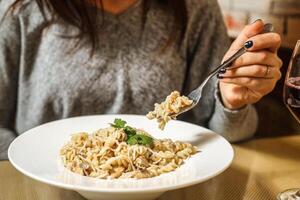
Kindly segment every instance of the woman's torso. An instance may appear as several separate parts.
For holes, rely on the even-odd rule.
[[[90,57],[91,47],[85,40],[81,40],[78,46],[74,49],[77,39],[62,37],[75,35],[79,32],[75,28],[60,20],[48,27],[35,3],[29,3],[27,13],[20,17],[21,29],[21,50],[20,54],[15,123],[16,132],[21,133],[33,127],[46,122],[58,119],[82,115],[120,113],[145,114],[152,109],[155,102],[161,102],[173,90],[183,91],[189,90],[201,81],[209,69],[205,66],[219,61],[219,57],[213,59],[209,57],[212,50],[204,46],[202,58],[197,59],[198,64],[203,66],[188,70],[192,62],[189,57],[189,52],[198,50],[190,47],[194,38],[199,47],[199,32],[203,30],[198,27],[204,27],[203,32],[203,45],[207,45],[215,33],[211,29],[205,30],[206,20],[199,20],[199,12],[195,18],[199,0],[190,0],[188,6],[188,12],[191,23],[187,25],[187,31],[180,49],[173,43],[165,52],[160,51],[168,39],[171,28],[171,15],[157,4],[153,4],[147,15],[147,21],[142,33],[141,19],[142,5],[138,3],[122,14],[117,16],[105,13],[105,23],[100,23],[103,16],[99,15],[99,24],[97,24],[97,31],[99,35],[99,41],[92,57]],[[205,123],[213,111],[213,96],[211,88],[201,103],[202,109],[201,115],[197,116],[196,122]],[[189,88],[186,88],[187,77],[191,79],[190,74],[193,79],[189,84]],[[223,52],[222,48],[218,50],[218,54]],[[203,12],[211,13],[202,8]],[[190,9],[194,9],[191,15]],[[209,15],[203,18],[209,19]],[[205,1],[207,5],[209,1]]]
[[[27,39],[23,49],[23,61],[20,66],[19,77],[17,121],[17,127],[20,132],[39,124],[52,120],[74,116],[93,114],[128,113],[145,114],[152,109],[155,102],[160,101],[173,90],[181,90],[183,85],[186,65],[185,58],[174,45],[169,47],[165,53],[160,52],[161,45],[166,42],[170,28],[168,24],[169,16],[157,7],[156,10],[150,10],[144,33],[141,33],[140,4],[135,6],[119,16],[114,16],[105,12],[105,24],[98,23],[99,43],[96,47],[93,57],[89,58],[91,49],[90,45],[82,40],[76,49],[73,48],[78,39],[72,38],[67,38],[60,36],[76,34],[76,29],[62,22],[55,23],[46,28],[39,27],[40,31],[27,29],[23,33]],[[29,40],[32,36],[35,40]]]

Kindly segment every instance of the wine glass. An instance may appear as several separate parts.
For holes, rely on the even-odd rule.
[[[284,90],[283,95],[285,104],[296,120],[300,123],[300,40],[298,40],[288,67],[284,86]],[[300,188],[292,188],[294,189],[289,189],[280,193],[277,198],[279,200],[299,200],[300,198]]]

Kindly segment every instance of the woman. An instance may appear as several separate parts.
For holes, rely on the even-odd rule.
[[[280,44],[280,37],[277,33],[260,34],[263,29],[263,22],[259,20],[246,27],[230,48],[226,31],[216,0],[76,0],[72,1],[52,0],[19,0],[8,10],[6,1],[1,1],[1,9],[7,12],[0,27],[0,159],[7,158],[6,152],[9,144],[17,135],[35,126],[53,120],[80,115],[114,113],[128,113],[145,114],[152,109],[155,102],[160,102],[174,89],[186,94],[199,85],[211,70],[220,63],[225,53],[224,60],[237,51],[247,41],[251,40],[254,45],[249,51],[232,64],[232,68],[219,76],[221,82],[214,80],[210,82],[199,105],[181,118],[208,127],[234,142],[251,137],[255,132],[257,125],[257,113],[252,105],[272,90],[280,76],[281,61],[276,54]]]

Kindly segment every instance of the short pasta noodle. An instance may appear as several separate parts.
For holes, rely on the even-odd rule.
[[[60,155],[63,163],[66,168],[81,175],[102,179],[129,178],[147,178],[157,176],[174,170],[185,162],[183,161],[197,152],[197,148],[188,143],[177,141],[174,142],[169,139],[165,139],[161,140],[153,138],[153,143],[150,145],[143,145],[137,144],[131,145],[127,143],[129,137],[124,129],[113,127],[109,127],[93,132],[95,133],[90,134],[83,132],[72,135],[71,140],[61,148]],[[150,136],[149,134],[144,131],[136,129],[130,129],[140,134]]]

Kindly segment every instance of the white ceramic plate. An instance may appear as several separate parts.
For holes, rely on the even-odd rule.
[[[143,199],[143,200],[156,198],[166,191],[181,188],[199,183],[209,179],[221,173],[231,164],[233,157],[233,150],[231,146],[225,139],[209,130],[196,125],[180,121],[170,121],[164,131],[159,130],[155,121],[149,121],[145,116],[131,115],[98,115],[72,118],[51,122],[32,129],[26,132],[15,139],[10,146],[8,152],[9,159],[13,166],[25,175],[42,182],[59,187],[76,191],[88,199],[118,199],[127,200]],[[121,118],[134,127],[144,129],[157,138],[169,138],[173,140],[177,140],[189,142],[198,147],[202,151],[189,158],[183,165],[173,172],[163,174],[157,177],[145,179],[125,179],[103,180],[86,177],[73,173],[63,167],[59,157],[59,149],[69,140],[72,133],[83,131],[91,132],[101,128],[107,127],[115,118]]]

